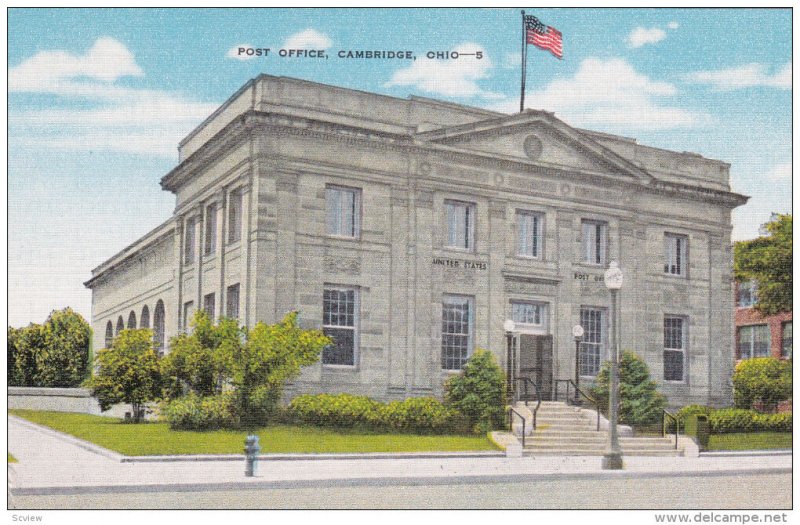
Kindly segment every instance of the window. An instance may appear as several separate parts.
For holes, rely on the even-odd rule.
[[[115,333],[115,336],[119,335],[119,334],[125,327],[124,322],[122,316],[119,316],[117,321]]]
[[[140,327],[143,328],[150,328],[150,319],[149,310],[147,305],[145,305],[142,310],[140,322]]]
[[[512,318],[515,323],[519,325],[527,325],[539,327],[544,326],[545,309],[545,305],[540,303],[524,302],[512,302]]]
[[[588,220],[582,220],[582,260],[586,263],[600,265],[605,265],[606,259],[607,231],[607,224],[603,222]]]
[[[755,305],[757,301],[757,289],[755,281],[748,281],[744,282],[738,283],[738,288],[737,307],[751,307]]]
[[[215,293],[211,293],[204,296],[203,303],[203,309],[207,316],[212,320],[215,318]]]
[[[792,359],[792,321],[787,321],[782,324],[782,339],[781,354],[783,358]]]
[[[154,335],[155,349],[159,355],[163,355],[164,351],[165,335],[165,312],[163,300],[159,300],[156,305],[154,312],[154,319],[153,323],[154,327]]]
[[[113,328],[113,323],[110,321],[108,321],[106,326],[105,337],[105,348],[110,348],[112,344],[114,335]]]
[[[135,329],[136,327],[136,315],[134,311],[130,311],[128,319],[127,326],[128,329]]]
[[[337,187],[326,187],[326,200],[327,234],[354,238],[359,236],[360,211],[360,191],[356,189],[352,189]]]
[[[242,227],[242,193],[238,189],[229,193],[228,212],[228,244],[234,243],[240,240]]]
[[[204,255],[213,255],[216,250],[217,220],[217,213],[216,204],[212,204],[206,207],[204,242]]]
[[[447,233],[446,246],[466,250],[474,250],[474,226],[475,204],[457,201],[445,201],[447,226]]]
[[[239,283],[227,287],[226,296],[226,317],[233,319],[239,319]]]
[[[748,359],[754,357],[765,357],[770,355],[770,342],[771,336],[768,324],[759,325],[743,326],[738,328],[739,344],[739,355],[740,359]]]
[[[517,211],[518,233],[518,243],[517,254],[521,256],[539,258],[542,253],[542,241],[541,237],[542,233],[543,215],[536,213]]]
[[[685,236],[666,233],[664,239],[665,252],[664,273],[671,275],[682,276],[686,276],[687,262],[687,250],[688,238]]]
[[[685,322],[684,318],[669,316],[664,317],[664,345],[663,356],[664,380],[669,381],[684,381],[684,371],[686,340]]]
[[[323,304],[323,332],[333,340],[333,344],[328,346],[323,350],[322,359],[323,364],[355,366],[356,330],[358,316],[357,291],[352,288],[325,287],[324,291]]]
[[[445,295],[442,310],[442,339],[441,343],[442,355],[442,369],[449,370],[461,370],[472,351],[472,319],[473,301],[471,297]]]
[[[580,344],[580,359],[579,368],[581,376],[593,377],[597,375],[600,369],[601,360],[604,355],[605,327],[605,318],[604,311],[600,309],[586,307],[581,309],[580,314],[580,323],[584,330],[583,340]]]
[[[195,254],[196,221],[197,220],[193,217],[186,221],[185,228],[184,262],[184,264],[190,264],[194,262]]]
[[[183,314],[183,323],[182,327],[183,331],[188,332],[194,311],[194,305],[193,301],[189,301],[184,303]]]

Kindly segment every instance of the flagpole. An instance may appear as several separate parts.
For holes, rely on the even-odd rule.
[[[526,75],[526,58],[527,44],[525,24],[525,11],[521,9],[522,21],[522,45],[521,58],[522,62],[521,79],[520,111],[521,114],[524,110],[525,87]]]

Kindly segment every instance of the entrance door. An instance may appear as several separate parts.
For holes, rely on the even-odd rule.
[[[551,400],[553,384],[553,335],[542,335],[520,334],[519,339],[519,377],[530,377],[538,386],[543,400]],[[531,398],[535,393],[529,392]],[[524,394],[524,387],[520,385],[523,390],[521,394]]]

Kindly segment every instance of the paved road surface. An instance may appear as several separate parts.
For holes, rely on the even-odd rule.
[[[443,484],[410,484],[386,486],[339,486],[332,488],[262,489],[228,490],[189,492],[148,492],[28,496],[13,496],[10,508],[26,509],[198,509],[335,509],[364,508],[397,509],[405,508],[450,509],[458,508],[481,509],[531,508],[536,509],[592,508],[615,509],[683,509],[712,508],[791,509],[791,474],[726,475],[704,476],[598,479],[559,479],[515,482]]]

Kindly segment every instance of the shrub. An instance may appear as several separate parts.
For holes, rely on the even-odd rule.
[[[462,371],[459,375],[451,377],[445,384],[445,397],[448,404],[464,416],[470,429],[481,434],[496,428],[503,426],[505,399],[505,377],[491,352],[481,349],[476,349],[465,365]]]
[[[347,394],[308,394],[296,397],[289,403],[289,411],[295,419],[301,422],[318,426],[328,427],[349,428],[357,427],[372,428],[381,427],[381,416],[380,412],[382,404],[366,396],[358,396]]]
[[[166,421],[171,429],[178,430],[210,430],[224,428],[236,428],[241,423],[234,410],[234,401],[231,393],[202,397],[192,392],[187,395],[173,400],[163,402],[161,409],[161,418]]]
[[[791,397],[792,393],[792,375],[791,362],[771,357],[764,357],[744,360],[737,364],[733,377],[734,395],[734,404],[737,408],[748,409],[753,408],[754,403],[761,402],[767,410],[774,411],[778,403]]]
[[[711,432],[719,434],[726,433],[769,431],[780,432],[790,432],[792,428],[792,414],[788,413],[774,414],[763,414],[753,410],[731,408],[717,410],[710,413],[709,418]]]
[[[395,401],[383,406],[379,412],[382,425],[396,431],[422,433],[441,433],[451,431],[457,426],[458,415],[456,411],[444,405],[434,398],[426,397],[422,398],[409,398],[403,401]]]
[[[655,381],[651,380],[648,367],[643,360],[634,353],[629,351],[623,351],[619,365],[619,423],[636,426],[646,426],[660,421],[662,410],[666,405],[666,398],[657,391]],[[598,402],[602,411],[607,414],[609,403],[610,373],[611,362],[605,362],[597,377],[596,385],[592,389],[592,394]]]
[[[695,404],[693,405],[688,405],[683,407],[675,413],[676,418],[680,421],[682,432],[686,422],[691,415],[703,415],[708,416],[716,409],[703,405]],[[669,432],[674,432],[674,422],[668,418],[666,422],[666,430]]]

